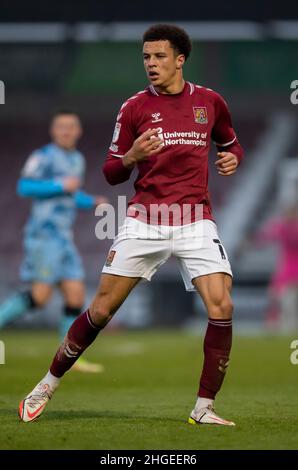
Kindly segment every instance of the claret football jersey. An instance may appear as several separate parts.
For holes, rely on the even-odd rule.
[[[202,217],[212,219],[211,203],[208,188],[208,157],[212,140],[219,149],[232,151],[240,161],[243,152],[232,126],[230,114],[226,103],[220,95],[212,90],[186,81],[182,92],[178,94],[159,94],[152,85],[128,99],[122,106],[118,114],[113,136],[103,170],[107,180],[111,184],[118,184],[128,179],[132,170],[124,167],[121,160],[132,146],[136,138],[149,129],[157,129],[157,133],[163,141],[162,149],[157,153],[138,163],[138,175],[134,184],[136,193],[130,202],[129,206],[141,205],[150,211],[150,207],[162,204],[169,206],[174,205],[191,207],[191,222],[196,220],[195,207],[200,204],[203,209]]]

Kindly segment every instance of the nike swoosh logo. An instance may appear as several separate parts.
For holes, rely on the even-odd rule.
[[[27,413],[28,417],[31,419],[32,419],[37,415],[39,411],[45,407],[46,403],[45,403],[42,405],[36,410],[32,413],[31,414],[28,410]]]
[[[212,420],[213,418],[213,420],[223,424],[227,424],[228,426],[229,422],[229,421],[218,419],[220,418],[211,417]]]

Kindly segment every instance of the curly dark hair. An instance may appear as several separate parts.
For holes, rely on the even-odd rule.
[[[149,42],[163,40],[168,40],[175,51],[179,54],[183,54],[186,60],[189,57],[192,47],[191,41],[187,33],[181,28],[174,25],[164,24],[157,24],[152,26],[147,30],[146,30],[143,36],[143,42]]]

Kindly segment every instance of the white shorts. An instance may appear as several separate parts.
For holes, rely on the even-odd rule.
[[[150,225],[131,217],[126,217],[112,245],[102,272],[130,277],[141,277],[150,280],[160,266],[166,262],[170,256],[177,257],[181,274],[187,291],[194,291],[193,279],[200,276],[218,272],[226,273],[232,276],[231,267],[225,250],[219,239],[216,225],[213,221],[206,219],[182,226],[172,226]]]

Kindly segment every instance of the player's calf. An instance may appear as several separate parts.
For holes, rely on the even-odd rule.
[[[88,310],[83,313],[74,321],[57,352],[50,368],[50,372],[56,377],[60,378],[67,372],[86,349],[95,339],[102,328],[95,325],[92,321]]]

